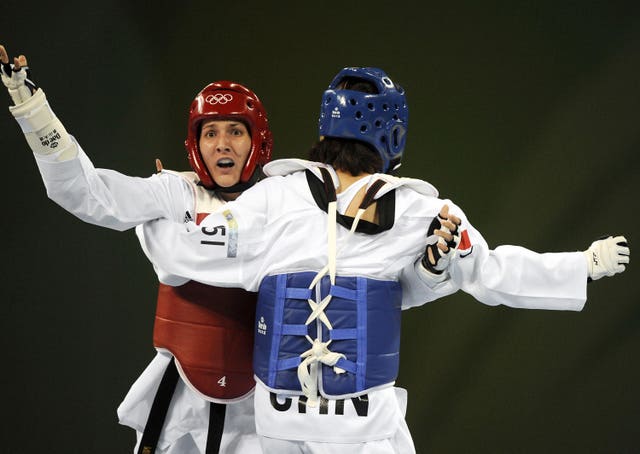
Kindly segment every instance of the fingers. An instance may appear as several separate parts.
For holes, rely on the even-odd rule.
[[[14,71],[17,71],[24,67],[28,66],[26,56],[21,54],[17,57],[14,57]],[[5,47],[2,45],[0,45],[0,63],[5,65],[9,64],[9,57]]]
[[[461,223],[461,219],[455,215],[449,213],[449,207],[446,203],[441,209],[439,214],[441,225],[453,232],[455,232],[457,228]]]
[[[434,230],[434,234],[442,238],[447,242],[450,242],[454,240],[454,236],[457,232],[459,224],[460,226],[459,218],[457,223],[453,222],[450,220],[441,220],[441,228]]]
[[[0,59],[1,69],[4,75],[8,77],[11,77],[11,67],[9,63],[9,59],[8,55],[4,46],[0,45]]]
[[[630,249],[624,237],[617,237],[613,239],[616,241],[616,245],[617,261],[618,265],[622,265],[623,270],[624,272],[624,264],[630,264]]]
[[[22,67],[27,67],[27,60],[26,56],[21,54],[21,55],[14,59],[14,64],[17,70],[18,70]]]
[[[449,248],[447,244],[439,241],[437,244],[438,249],[444,253],[447,253],[449,250]]]
[[[446,219],[448,218],[449,207],[446,203],[441,209],[439,215],[441,218]]]
[[[440,225],[450,232],[456,232],[457,228],[460,224],[460,222],[456,223],[452,222],[452,220],[443,220]]]
[[[622,257],[627,257],[627,263],[630,255],[630,251],[628,247],[623,247],[619,246],[616,251],[618,255]]]
[[[627,256],[629,253],[628,242],[624,236],[617,236],[613,238],[613,240],[616,245],[625,248],[627,251]]]
[[[443,239],[448,242],[453,240],[454,236],[453,235],[450,231],[438,229],[434,231],[434,235],[435,234]]]
[[[457,226],[459,226],[461,223],[461,219],[458,217],[452,214],[450,216],[449,214],[448,220],[455,224]]]
[[[438,249],[444,253],[448,253],[450,246],[455,244],[456,234],[461,223],[461,219],[453,214],[449,214],[449,208],[448,204],[444,204],[441,209],[438,216],[438,220],[441,225],[432,232],[442,239],[437,244]]]
[[[618,236],[614,237],[610,237],[605,241],[609,241],[615,245],[614,250],[617,257],[615,259],[619,268],[621,268],[616,272],[620,272],[624,271],[625,267],[624,265],[630,263],[630,249],[628,246],[628,242],[624,236]]]
[[[156,159],[155,161],[157,172],[161,172],[163,170],[163,166],[161,161],[160,159]]]
[[[435,266],[436,262],[436,260],[434,256],[433,251],[431,247],[428,247],[427,250],[427,256],[428,260],[431,265]]]

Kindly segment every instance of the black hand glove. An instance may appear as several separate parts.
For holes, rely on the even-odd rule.
[[[431,223],[428,229],[428,242],[422,262],[423,266],[429,271],[435,274],[440,274],[447,268],[459,245],[460,241],[460,227],[461,221],[458,217],[448,214],[448,205],[445,205]]]

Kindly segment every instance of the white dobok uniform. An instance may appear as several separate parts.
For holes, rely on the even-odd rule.
[[[366,176],[342,191],[321,210],[310,182],[322,179],[321,167],[325,168],[335,188],[339,181],[332,167],[300,160],[275,161],[264,168],[269,177],[204,219],[199,226],[185,218],[185,210],[194,204],[191,186],[181,177],[167,171],[147,178],[128,177],[112,170],[97,170],[74,140],[65,149],[46,156],[35,154],[49,197],[84,221],[121,231],[142,224],[138,233],[162,283],[176,286],[190,279],[210,285],[257,291],[264,280],[271,283],[273,277],[317,274],[321,282],[313,281],[307,292],[316,289],[315,301],[308,296],[310,320],[323,330],[322,324],[341,323],[325,316],[336,312],[333,304],[358,293],[338,285],[339,279],[365,281],[374,287],[382,282],[402,309],[418,306],[461,289],[485,304],[538,309],[581,310],[586,300],[587,264],[582,252],[538,254],[516,246],[501,246],[492,251],[461,210],[450,201],[437,198],[437,191],[426,182],[380,175]],[[341,352],[329,350],[340,343],[318,345],[307,335],[313,345],[297,370],[303,392],[272,392],[281,389],[258,381],[255,393],[255,424],[264,452],[365,453],[415,452],[404,418],[406,393],[393,386],[393,380],[337,397],[315,400],[325,378],[349,376],[342,368]],[[438,283],[420,265],[430,223],[446,202],[451,212],[461,218],[462,244],[448,267],[448,279]],[[141,430],[168,358],[159,354],[133,387],[118,411],[122,422]],[[188,388],[178,385],[163,433],[181,450],[184,436],[198,429],[206,402],[196,403]],[[352,232],[339,223],[357,192],[365,186],[374,187],[381,227],[376,233]],[[363,305],[363,314],[377,320],[378,331],[367,331],[368,341],[386,335],[386,318],[367,313],[369,305]],[[238,431],[227,438],[229,445],[236,447],[247,427],[229,422],[235,412],[228,412],[224,425]],[[256,346],[274,330],[256,314]],[[318,363],[333,362],[330,375],[318,375]],[[330,290],[338,293],[320,300],[327,277],[331,279]],[[30,115],[41,115],[36,96],[24,104],[35,105]],[[344,339],[357,330],[335,329]],[[293,288],[290,296],[300,298],[305,289]],[[250,414],[240,409],[235,416],[245,417]],[[78,152],[70,153],[68,147],[76,147]],[[254,364],[265,359],[254,356]],[[384,376],[384,367],[375,372]],[[34,150],[41,144],[30,142]],[[298,325],[286,329],[300,330]]]
[[[49,197],[67,210],[86,222],[117,230],[126,230],[157,218],[164,218],[180,222],[187,217],[196,218],[197,207],[196,192],[188,172],[181,174],[169,171],[163,171],[148,178],[128,177],[112,170],[96,169],[81,148],[75,144],[78,149],[77,157],[64,161],[56,161],[57,154],[45,156],[34,154]],[[191,454],[204,453],[208,433],[209,403],[179,377],[158,443],[156,452],[164,454]],[[156,356],[133,385],[118,409],[119,422],[136,430],[138,434],[138,443],[145,426],[157,389],[171,357],[169,352],[162,350]],[[220,453],[262,453],[255,430],[253,396],[249,395],[246,399],[227,404]],[[163,283],[176,286],[184,284],[188,279],[170,275],[154,268],[163,276]],[[225,203],[221,200],[208,200],[208,210]]]
[[[256,292],[265,278],[308,272],[340,276],[359,276],[374,280],[400,282],[402,289],[402,309],[418,306],[461,289],[485,304],[537,309],[581,310],[586,300],[587,264],[582,252],[539,254],[517,246],[501,246],[492,251],[458,206],[450,201],[439,199],[434,188],[422,181],[376,174],[361,179],[337,195],[336,215],[331,207],[321,210],[310,189],[309,177],[322,179],[320,167],[327,168],[336,188],[339,180],[331,166],[300,160],[281,160],[265,165],[265,171],[269,177],[243,193],[240,198],[205,218],[200,225],[174,223],[164,220],[146,223],[142,229],[150,258],[166,272],[215,286],[237,286]],[[406,453],[414,450],[404,419],[405,395],[391,383],[354,394],[343,399],[328,398],[315,407],[304,404],[309,396],[291,392],[279,393],[259,379],[255,394],[256,426],[266,452],[332,452],[389,452]],[[449,204],[450,212],[460,217],[463,240],[448,269],[449,279],[436,284],[422,276],[425,271],[419,264],[427,239],[427,228],[445,203]],[[334,217],[344,213],[355,195],[363,186],[369,187],[380,178],[387,183],[377,192],[376,201],[395,189],[392,222],[388,229],[374,234],[355,232],[335,223]],[[261,320],[259,308],[256,315],[257,333],[265,335],[273,328]],[[318,310],[319,300],[309,306]],[[160,280],[169,279],[160,271]]]

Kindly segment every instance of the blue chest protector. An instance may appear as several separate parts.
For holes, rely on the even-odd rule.
[[[323,396],[330,398],[342,398],[362,394],[374,388],[392,384],[397,376],[399,365],[401,314],[401,287],[398,282],[377,280],[363,277],[336,276],[335,285],[331,285],[329,276],[323,277],[314,289],[308,289],[317,273],[312,271],[268,276],[261,283],[256,313],[256,329],[254,351],[254,373],[269,388],[280,393],[302,394],[297,369],[302,361],[301,354],[312,347],[311,341],[317,339],[322,342],[332,341],[328,346],[332,352],[343,355],[333,367],[318,362],[318,389]],[[331,330],[317,318],[306,324],[312,311],[308,299],[318,302],[330,294],[333,298],[323,312],[331,323]],[[335,373],[338,367],[341,373]]]

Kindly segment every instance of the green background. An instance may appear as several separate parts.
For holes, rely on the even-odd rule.
[[[353,65],[382,67],[408,91],[410,130],[402,174],[430,181],[463,209],[491,246],[515,243],[539,252],[582,250],[603,233],[624,233],[633,247],[639,240],[640,3],[612,1],[474,2],[250,2],[10,2],[0,8],[0,41],[13,54],[27,54],[37,83],[44,88],[56,113],[97,165],[144,177],[154,172],[154,159],[159,156],[167,168],[187,169],[183,146],[189,102],[206,83],[220,79],[238,80],[254,89],[266,105],[275,137],[275,157],[303,157],[316,136],[320,95],[339,68]],[[404,313],[401,369],[398,384],[409,389],[408,423],[419,453],[640,453],[640,366],[640,288],[634,262],[623,275],[589,284],[587,305],[581,313],[533,311],[484,306],[462,293]],[[47,199],[30,151],[7,110],[0,124],[3,199],[0,346],[3,351],[0,452],[110,453],[131,452],[134,432],[117,424],[116,407],[154,354],[151,339],[156,287],[155,274],[138,247],[134,233],[110,231],[80,222]]]

